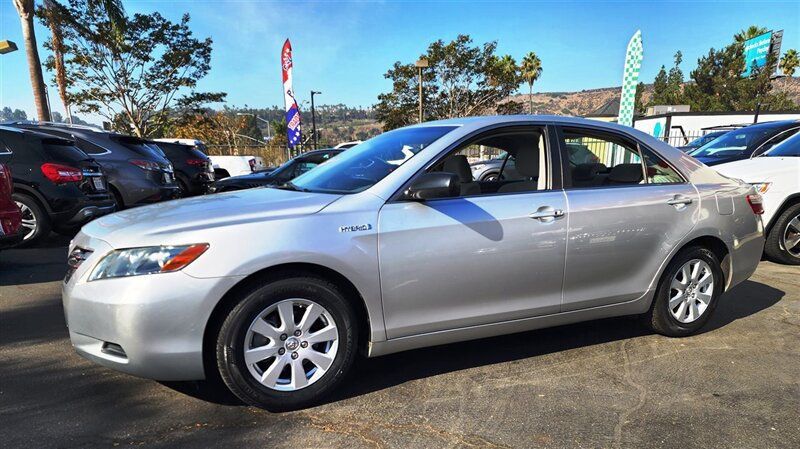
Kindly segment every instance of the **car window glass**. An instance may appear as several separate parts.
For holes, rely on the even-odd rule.
[[[460,196],[471,196],[543,190],[547,189],[546,162],[546,142],[541,128],[528,131],[501,131],[480,137],[454,150],[434,164],[428,171],[448,172],[458,175],[461,186]]]
[[[76,143],[79,148],[86,153],[94,155],[108,153],[108,150],[100,146],[86,140],[82,139],[76,139]]]
[[[753,154],[753,156],[757,156],[762,154],[768,151],[774,147],[778,144],[784,141],[790,137],[796,134],[800,128],[794,128],[789,130],[784,131],[773,137],[759,147]]]
[[[309,171],[320,164],[310,161],[303,161],[296,164],[294,172],[294,176],[299,176]]]
[[[745,152],[749,146],[758,141],[773,130],[761,128],[744,128],[731,131],[708,143],[689,154],[695,157],[726,157],[737,156]]]
[[[642,154],[645,163],[648,183],[656,184],[679,183],[685,182],[678,172],[673,169],[666,161],[657,155],[651,150],[645,147],[641,147]]]
[[[646,183],[639,153],[635,144],[621,137],[598,133],[589,130],[571,129],[563,129],[563,144],[568,156],[570,174],[573,187],[578,188],[624,185],[633,185]]]
[[[316,192],[322,192],[346,194],[360,192],[367,189],[387,176],[404,163],[435,141],[457,127],[439,125],[403,128],[387,132],[360,144],[313,170],[292,181],[295,188]]]
[[[800,133],[795,133],[789,138],[784,140],[780,143],[776,145],[763,156],[772,157],[800,157]]]

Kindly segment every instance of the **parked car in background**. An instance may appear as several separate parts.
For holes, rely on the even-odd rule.
[[[176,198],[179,192],[172,166],[160,149],[137,137],[109,132],[93,127],[51,123],[23,123],[14,125],[21,128],[33,130],[76,141],[75,145],[99,163],[108,179],[108,187],[116,204],[117,210]]]
[[[186,199],[113,215],[86,225],[70,245],[71,263],[62,290],[71,343],[80,355],[118,371],[161,380],[197,380],[215,372],[242,401],[276,411],[309,406],[339,387],[360,351],[372,357],[412,349],[621,315],[640,315],[653,331],[675,338],[695,334],[709,321],[722,293],[748,278],[759,264],[764,244],[760,197],[749,184],[723,176],[663,142],[630,127],[560,116],[495,116],[452,119],[393,130],[365,142],[281,186]],[[517,176],[479,184],[470,178],[466,150],[485,144],[515,156]],[[616,148],[600,184],[587,188],[575,182],[569,170],[572,155],[568,143]]]
[[[12,246],[22,241],[24,235],[18,232],[21,224],[21,213],[19,208],[12,198],[13,188],[13,183],[10,169],[6,163],[10,160],[11,152],[5,145],[0,145],[0,249],[4,249]]]
[[[32,245],[49,235],[51,230],[67,234],[74,234],[80,226],[95,218],[114,211],[115,203],[108,191],[106,178],[99,164],[75,146],[73,141],[38,132],[8,127],[0,127],[0,146],[11,151],[7,164],[11,170],[13,189],[12,197],[21,212],[21,232],[23,236],[22,245]]]
[[[340,143],[333,147],[335,149],[348,149],[353,147],[363,142],[360,140],[356,140],[354,141],[344,142]]]
[[[179,142],[151,141],[151,145],[155,145],[163,151],[172,165],[180,192],[181,197],[193,196],[208,193],[213,184],[214,174],[210,158],[194,145],[187,145]]]
[[[215,191],[220,192],[240,190],[269,185],[277,185],[285,183],[305,173],[318,165],[345,151],[341,149],[321,149],[311,151],[300,155],[290,160],[273,170],[269,171],[256,172],[250,174],[226,178],[215,182]]]
[[[754,186],[763,197],[764,212],[763,216],[767,235],[765,249],[767,256],[774,261],[786,264],[800,265],[800,132],[780,143],[762,155],[750,159],[714,166],[721,174],[746,181]]]
[[[721,130],[719,131],[713,131],[698,137],[685,145],[676,147],[680,150],[687,153],[696,149],[702,146],[727,133],[727,130]]]
[[[692,156],[709,166],[746,159],[762,154],[777,144],[796,133],[800,128],[800,121],[793,120],[759,123],[731,131],[689,153]]]

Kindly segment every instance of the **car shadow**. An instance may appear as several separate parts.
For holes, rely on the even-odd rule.
[[[50,282],[62,279],[66,271],[67,249],[70,239],[69,237],[53,234],[47,239],[32,248],[16,248],[0,251],[0,286],[23,285]]]
[[[370,359],[362,358],[358,360],[354,371],[339,391],[327,398],[323,403],[332,403],[390,388],[410,381],[477,367],[513,361],[639,337],[652,334],[637,318],[629,316],[599,320],[514,334],[414,350]],[[746,318],[773,306],[784,296],[785,292],[758,282],[746,281],[722,296],[712,318],[700,333],[710,332],[723,327],[737,320]],[[200,382],[179,382],[161,383],[170,388],[199,399],[225,405],[244,405],[216,381]]]

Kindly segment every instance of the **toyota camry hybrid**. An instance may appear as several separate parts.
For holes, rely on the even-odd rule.
[[[272,410],[294,409],[314,404],[341,384],[359,352],[371,357],[411,349],[614,316],[637,315],[656,332],[673,338],[694,334],[708,322],[722,293],[748,278],[757,267],[764,245],[761,198],[749,184],[723,176],[675,148],[631,128],[575,118],[542,116],[499,116],[431,122],[387,132],[349,150],[284,185],[162,203],[118,212],[87,224],[72,242],[62,296],[71,340],[78,353],[102,365],[135,375],[164,381],[218,378],[242,401]],[[470,167],[480,147],[513,160],[515,171],[482,181],[473,179]],[[570,160],[572,147],[583,146],[597,156],[596,161]]]

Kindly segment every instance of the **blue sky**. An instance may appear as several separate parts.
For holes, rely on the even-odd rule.
[[[535,51],[543,62],[544,73],[535,87],[535,91],[568,91],[620,85],[626,42],[637,29],[642,29],[645,53],[641,80],[650,83],[662,64],[670,65],[676,49],[684,53],[683,68],[686,74],[709,48],[727,45],[735,32],[752,24],[785,31],[783,49],[800,47],[800,2],[688,2],[584,1],[568,2],[510,1],[503,2],[457,1],[332,1],[322,2],[246,0],[125,0],[128,13],[158,11],[174,21],[187,11],[192,17],[191,27],[198,37],[213,37],[212,72],[199,84],[202,90],[227,92],[229,106],[266,106],[282,104],[279,53],[284,39],[290,38],[294,47],[295,89],[300,100],[307,100],[310,88],[324,92],[316,100],[323,104],[343,103],[354,106],[375,104],[377,95],[392,88],[382,75],[396,61],[412,62],[436,39],[452,40],[459,33],[470,34],[476,42],[497,40],[499,54],[511,54],[519,61],[527,51]],[[0,56],[0,107],[22,108],[31,116],[34,110],[24,51]],[[10,0],[0,0],[0,39],[10,39],[22,44],[19,19]],[[47,37],[47,29],[37,25],[37,36],[41,45]],[[52,95],[53,110],[63,111],[56,95]],[[47,50],[40,49],[43,60]],[[51,75],[44,74],[51,85]]]

